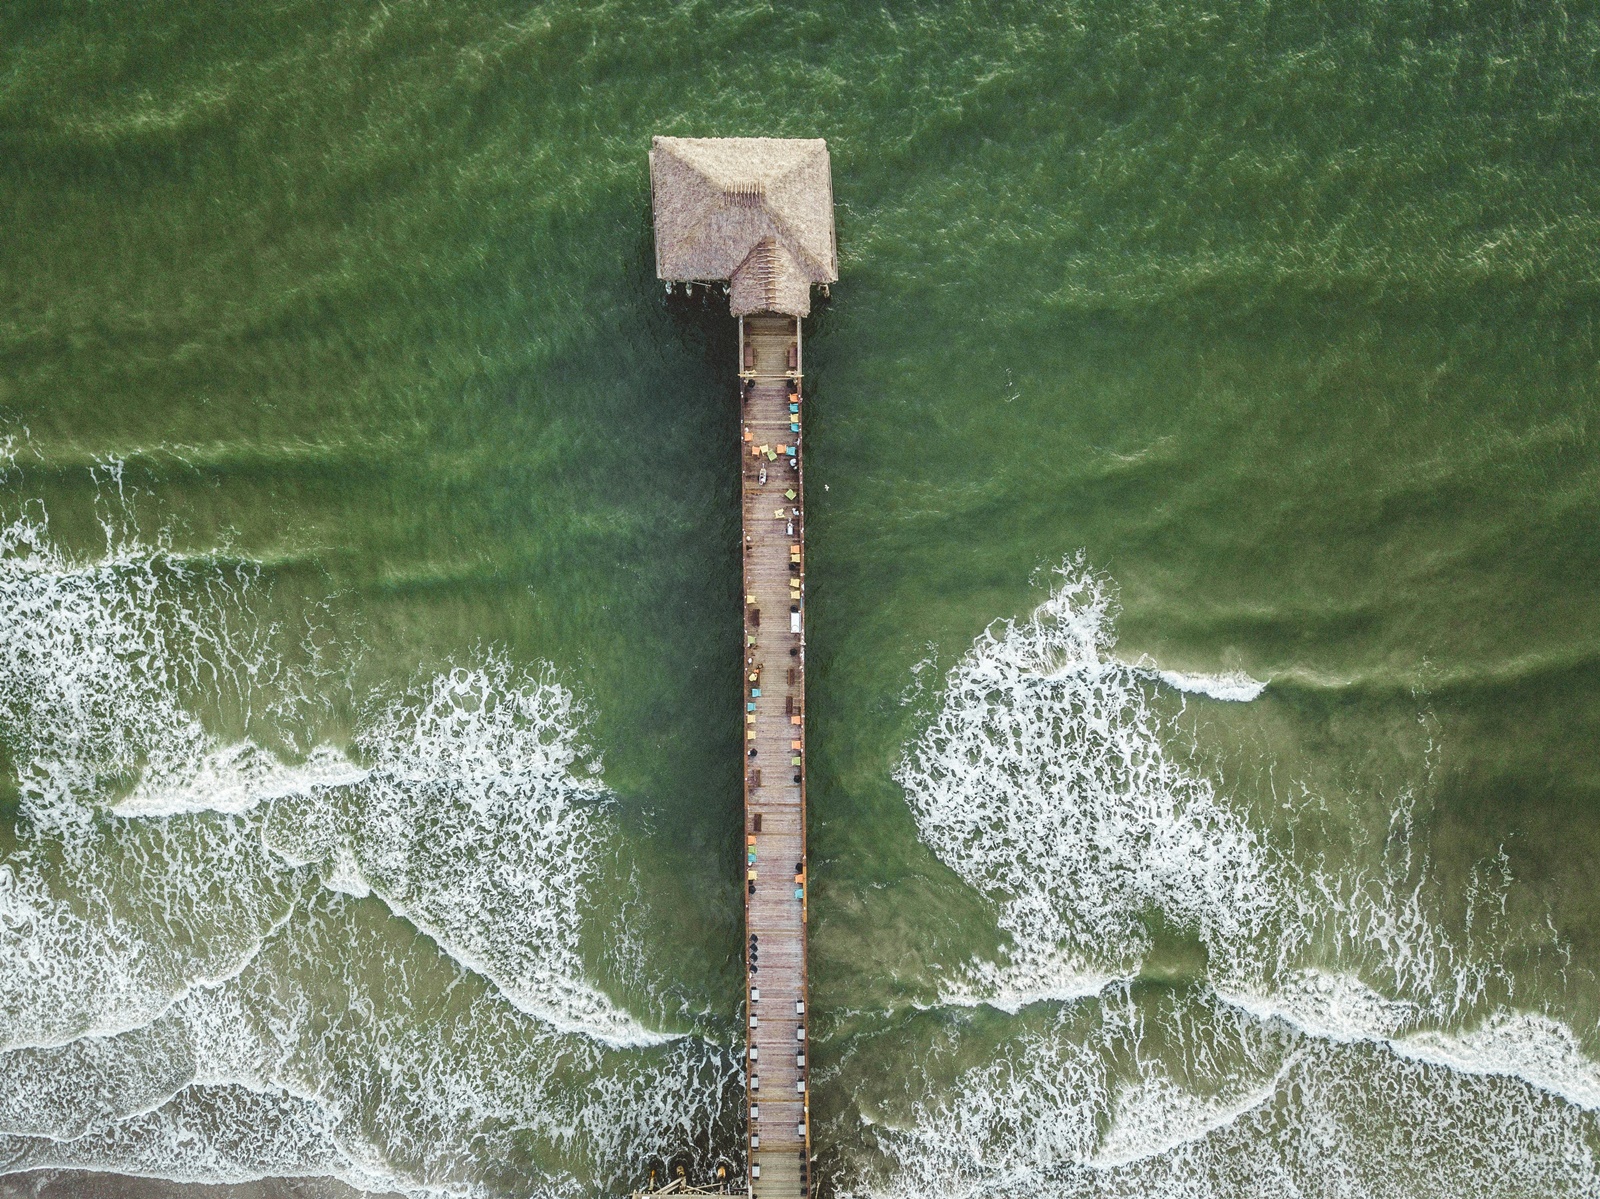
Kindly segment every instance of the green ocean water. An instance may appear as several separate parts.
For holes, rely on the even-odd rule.
[[[652,134],[825,136],[832,152],[841,279],[806,324],[813,1131],[825,1195],[1579,1196],[1600,1193],[1600,477],[1597,465],[1600,12],[1586,4],[561,5],[120,3],[10,4],[0,11],[0,851],[0,1173],[82,1168],[186,1183],[329,1176],[370,1191],[485,1196],[612,1195],[665,1166],[742,1168],[735,325],[721,296],[669,297],[654,278],[646,153]]]

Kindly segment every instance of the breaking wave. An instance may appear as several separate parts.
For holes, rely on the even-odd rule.
[[[896,772],[926,843],[968,883],[993,899],[1010,943],[1005,964],[974,966],[974,983],[983,997],[1011,1007],[1039,998],[1081,994],[1108,978],[1134,973],[1152,945],[1145,918],[1154,909],[1245,963],[1253,963],[1261,935],[1279,907],[1280,881],[1258,834],[1218,797],[1213,785],[1166,752],[1141,669],[1111,657],[1112,592],[1106,581],[1079,566],[1063,572],[1063,584],[1026,620],[992,625],[948,675],[941,707]]]
[[[1161,681],[1172,689],[1228,702],[1249,702],[1259,697],[1269,684],[1241,672],[1226,672],[1218,674],[1195,674],[1167,670],[1157,672]]]
[[[1404,1191],[1391,1150],[1371,1142],[1363,1101],[1431,1148],[1419,1180],[1467,1179],[1482,1137],[1527,1147],[1500,1160],[1483,1193],[1588,1194],[1600,1181],[1591,1147],[1600,1128],[1600,1071],[1559,1019],[1493,1007],[1487,998],[1501,969],[1484,945],[1454,940],[1425,910],[1425,865],[1411,848],[1409,801],[1398,803],[1384,863],[1363,873],[1299,866],[1169,746],[1180,738],[1154,703],[1162,685],[1234,699],[1255,698],[1263,685],[1240,678],[1221,686],[1116,660],[1113,651],[1114,588],[1079,557],[1062,566],[1059,586],[1029,617],[993,624],[952,670],[924,732],[908,746],[897,774],[924,842],[992,905],[1003,940],[993,960],[973,960],[943,998],[1010,1011],[1031,1031],[941,1094],[930,1090],[878,1134],[892,1171],[865,1189],[880,1194],[1302,1194],[1319,1159],[1355,1193]],[[1194,946],[1188,979],[1177,979],[1177,1023],[1158,1035],[1142,973],[1166,936]],[[1153,1046],[1185,1046],[1190,1066],[1176,1072]],[[1040,1000],[1062,1013],[1052,1034],[1036,1031]]]
[[[351,899],[323,891],[265,950],[258,964],[220,987],[193,991],[153,1025],[111,1038],[82,1038],[65,1047],[0,1054],[0,1078],[10,1097],[0,1103],[0,1169],[89,1168],[193,1182],[221,1183],[322,1174],[364,1189],[421,1195],[493,1195],[508,1189],[543,1197],[586,1193],[602,1180],[624,1177],[646,1156],[662,1157],[705,1134],[706,1125],[733,1118],[740,1077],[734,1057],[687,1038],[641,1055],[527,1020],[491,988],[442,976],[420,942],[409,946],[346,926]],[[364,976],[374,970],[406,976],[415,986],[394,994],[374,993]],[[324,959],[327,975],[308,987],[295,963],[309,953]],[[586,1167],[586,1180],[546,1164],[574,1158]],[[540,1166],[519,1159],[533,1144]]]
[[[434,938],[455,960],[492,980],[512,1004],[564,1031],[585,1033],[618,1044],[651,1044],[661,1040],[586,981],[579,949],[586,898],[612,843],[601,807],[606,794],[597,780],[599,763],[580,741],[581,709],[571,692],[556,682],[517,670],[492,654],[482,666],[461,667],[423,681],[412,693],[380,707],[356,741],[370,768],[348,787],[318,789],[272,807],[265,831],[268,846],[290,864],[321,863],[324,885],[359,898],[371,894]]]
[[[1587,1196],[1600,1187],[1596,1115],[1509,1075],[1464,1071],[1405,1055],[1382,1043],[1329,1041],[1220,1001],[1203,987],[1180,989],[1156,999],[1120,982],[1091,1002],[1058,1005],[988,1050],[984,1061],[937,1085],[898,1078],[865,1124],[879,1159],[840,1191],[844,1195],[1062,1197],[1161,1195],[1170,1199],[1220,1199],[1242,1195],[1274,1199],[1308,1195]],[[959,1044],[933,1050],[969,1057],[973,1050]]]
[[[319,743],[294,753],[212,727],[305,727],[298,710],[317,704],[318,677],[293,665],[316,659],[267,617],[269,589],[252,563],[188,557],[108,527],[106,553],[79,559],[54,545],[42,510],[32,509],[0,531],[0,726],[16,777],[16,844],[0,867],[0,1172],[73,1166],[200,1182],[325,1173],[360,1187],[425,1194],[479,1194],[480,1152],[511,1161],[520,1135],[547,1143],[542,1161],[570,1160],[575,1145],[601,1178],[699,1139],[731,1110],[722,1095],[739,1077],[731,1055],[694,1037],[666,1044],[589,980],[583,949],[590,892],[615,861],[616,839],[581,703],[547,671],[519,669],[495,651],[367,703],[349,749]],[[425,938],[362,933],[400,916]],[[576,1176],[558,1170],[538,1185],[571,1195]]]

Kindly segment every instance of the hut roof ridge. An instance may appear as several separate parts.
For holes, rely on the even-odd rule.
[[[825,139],[736,138],[704,139],[654,137],[650,157],[654,206],[658,276],[670,280],[696,281],[737,278],[748,266],[755,248],[768,239],[776,244],[784,284],[774,294],[799,316],[809,311],[809,285],[837,280],[830,159]]]

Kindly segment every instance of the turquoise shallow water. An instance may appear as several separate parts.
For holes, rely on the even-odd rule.
[[[326,1175],[366,1189],[491,1196],[611,1194],[664,1163],[740,1165],[734,329],[719,300],[668,300],[652,275],[646,153],[651,134],[827,136],[833,155],[842,280],[808,323],[814,1122],[824,1188],[844,1195],[1588,1195],[1600,1188],[1600,672],[1596,353],[1600,21],[1592,5],[1447,5],[458,5],[11,4],[0,26],[0,417],[7,448],[0,506],[0,1170],[83,1168],[195,1182]]]

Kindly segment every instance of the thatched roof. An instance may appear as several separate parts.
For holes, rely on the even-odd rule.
[[[697,139],[655,136],[650,154],[658,277],[668,281],[731,281],[731,307],[735,316],[769,310],[803,317],[809,313],[811,284],[838,280],[830,160],[824,139],[721,138]]]

